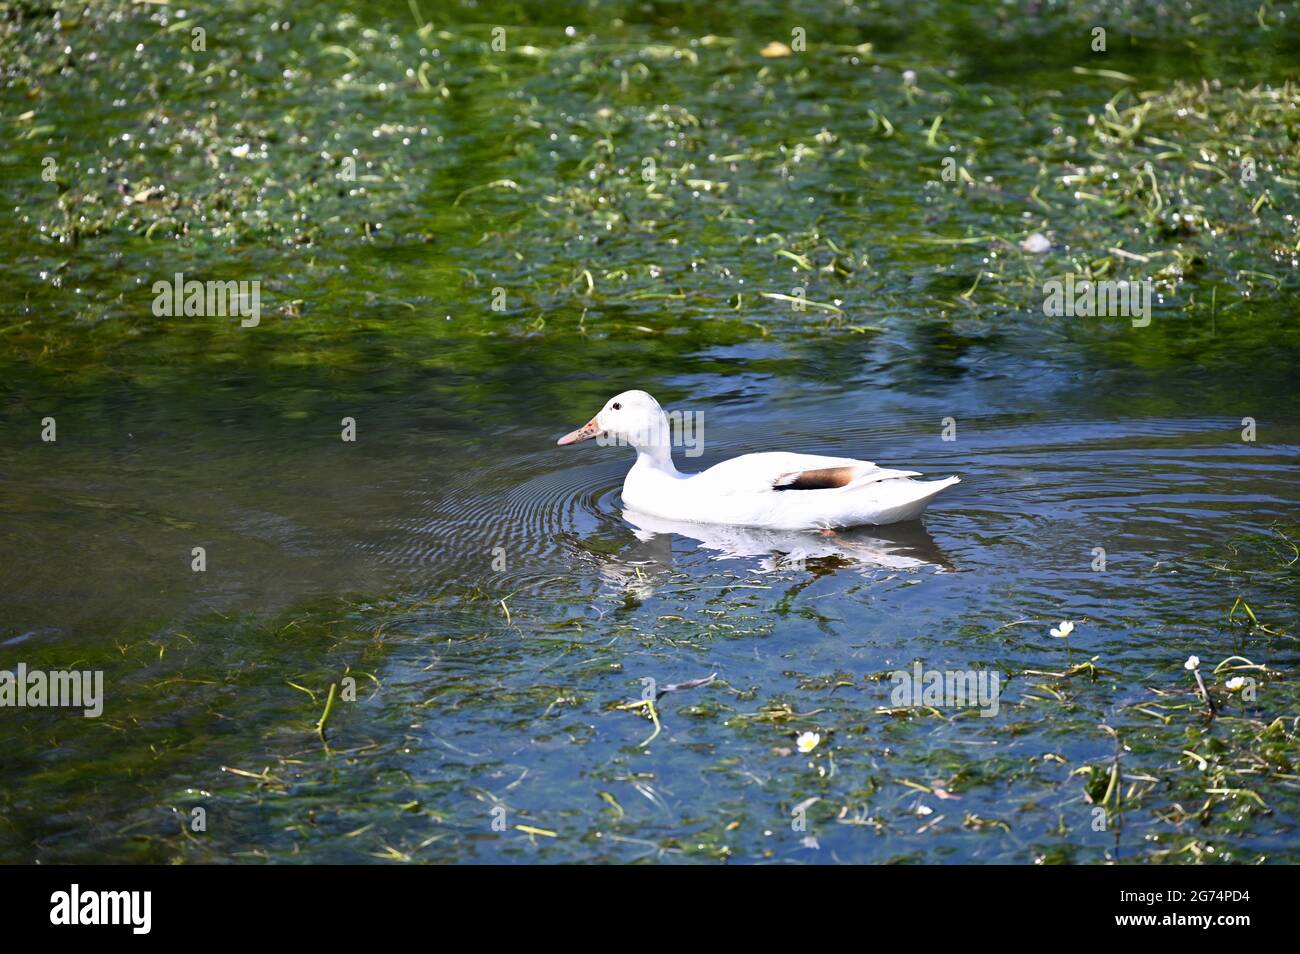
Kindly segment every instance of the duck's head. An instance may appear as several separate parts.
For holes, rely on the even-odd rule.
[[[656,400],[648,393],[638,390],[629,390],[616,395],[607,402],[598,414],[582,427],[567,434],[557,441],[557,445],[568,445],[595,438],[603,445],[618,444],[634,447],[639,451],[670,447],[670,426],[668,418]]]

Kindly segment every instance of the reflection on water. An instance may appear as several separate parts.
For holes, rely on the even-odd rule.
[[[953,569],[920,521],[881,527],[865,527],[831,532],[777,531],[676,521],[623,509],[623,518],[635,528],[637,540],[660,543],[653,548],[667,566],[672,564],[672,535],[679,536],[706,550],[718,551],[718,558],[760,558],[759,565],[766,572],[795,567],[826,572],[847,567],[902,569]]]
[[[113,460],[69,446],[54,471],[28,450],[6,454],[9,513],[0,540],[6,571],[4,653],[32,664],[67,665],[69,647],[106,670],[106,717],[74,724],[49,712],[23,712],[21,736],[9,732],[0,849],[9,858],[121,857],[131,843],[143,859],[219,860],[242,851],[357,861],[393,846],[420,859],[633,859],[690,832],[704,850],[762,851],[785,800],[850,791],[857,807],[887,818],[889,833],[872,836],[823,818],[818,842],[844,859],[881,860],[941,846],[968,859],[1015,861],[1069,844],[1072,857],[1140,856],[1141,828],[1075,841],[1043,832],[1083,811],[1074,769],[1112,757],[1113,741],[1097,723],[1152,740],[1150,684],[1179,699],[1182,658],[1240,656],[1278,668],[1298,660],[1286,630],[1295,623],[1293,527],[1300,428],[1295,417],[1270,418],[1267,443],[1243,443],[1233,418],[1197,416],[1200,397],[1168,377],[1161,398],[1169,411],[1097,419],[1093,396],[1062,374],[1021,391],[996,378],[933,389],[919,376],[886,391],[845,386],[773,397],[762,374],[718,375],[688,359],[668,385],[710,415],[703,465],[766,446],[863,457],[923,471],[960,473],[964,481],[919,523],[818,535],[679,524],[624,511],[617,492],[632,455],[615,448],[566,455],[551,439],[572,409],[543,400],[549,378],[519,384],[515,419],[428,441],[421,408],[366,405],[356,415],[390,437],[383,448],[272,440],[257,428],[171,448],[142,446]],[[999,719],[970,721],[882,717],[890,696],[879,675],[907,666],[1053,672],[1093,657],[1113,675],[1097,681],[1009,678]],[[1015,838],[942,827],[920,843],[908,823],[928,802],[888,778],[961,784],[963,813],[1015,821]],[[662,699],[660,737],[642,749],[649,725],[616,705],[639,697],[643,679],[679,684],[717,672],[718,682]],[[335,715],[328,755],[312,732],[324,689],[347,673],[360,681],[359,701]],[[565,833],[546,845],[481,837],[494,798],[524,823]],[[205,842],[178,839],[172,818],[201,792],[226,823]],[[800,729],[823,733],[837,766],[831,783],[785,752]],[[1130,759],[1133,774],[1183,776],[1155,741]],[[1226,614],[1239,594],[1269,631],[1241,630]],[[942,441],[940,421],[960,394],[959,439]],[[77,809],[56,825],[45,808],[51,802],[102,814],[93,827]],[[192,540],[209,545],[208,573],[188,572]],[[791,859],[825,860],[783,835],[780,852]],[[1067,647],[1046,634],[1063,617],[1078,622]],[[1249,851],[1275,850],[1289,839],[1241,835]],[[221,767],[258,772],[268,764],[281,784],[252,782]],[[153,773],[143,782],[134,763],[147,752]],[[363,845],[336,836],[369,826]],[[989,367],[1005,359],[992,348],[976,357]]]
[[[1179,720],[1153,728],[1150,712],[1184,692],[1182,658],[1240,656],[1281,670],[1300,661],[1286,632],[1295,624],[1293,550],[1300,430],[1295,416],[1269,417],[1267,442],[1243,443],[1232,416],[1200,416],[1201,396],[1171,376],[1160,387],[1163,410],[1097,419],[1094,393],[1057,374],[1023,391],[995,377],[934,388],[923,374],[871,392],[852,383],[774,396],[770,376],[712,373],[709,358],[684,360],[668,387],[710,415],[703,465],[767,446],[855,456],[964,479],[922,522],[820,535],[679,524],[624,511],[617,492],[632,455],[618,448],[566,455],[551,440],[573,409],[544,399],[551,378],[519,383],[515,418],[429,442],[421,406],[362,405],[356,416],[389,437],[385,446],[335,447],[249,430],[118,455],[62,447],[57,471],[27,449],[5,454],[9,511],[0,540],[6,574],[3,652],[52,667],[83,656],[106,670],[106,717],[74,723],[37,710],[6,722],[9,785],[0,797],[0,851],[8,858],[122,858],[219,860],[245,850],[356,862],[392,846],[418,859],[630,859],[656,853],[687,830],[703,851],[762,852],[788,801],[823,793],[885,818],[887,835],[821,820],[818,843],[843,859],[878,860],[942,850],[972,860],[1023,861],[1034,852],[1141,857],[1142,828],[1075,840],[1050,833],[1059,816],[1087,815],[1073,770],[1111,758],[1114,739],[1094,729],[1101,721],[1148,743],[1125,770],[1181,784]],[[1051,673],[1095,657],[1106,679],[1009,678],[998,720],[888,718],[887,672],[909,666]],[[960,785],[962,812],[1014,822],[1015,837],[956,825],[915,836],[917,806],[943,809],[893,779]],[[679,684],[717,672],[718,682],[662,699],[660,736],[643,748],[650,725],[616,705],[639,697],[643,679]],[[359,701],[334,715],[329,754],[311,732],[325,689],[348,673],[360,681]],[[564,833],[544,844],[481,836],[495,798],[521,823]],[[822,732],[836,768],[829,782],[787,752],[797,729]],[[199,799],[226,819],[205,843],[177,837],[172,817]],[[1267,632],[1227,622],[1236,596],[1244,595]],[[1234,835],[1242,851],[1290,850],[1282,836]],[[783,835],[778,850],[791,860],[828,860]],[[961,403],[957,441],[941,440],[943,411]],[[188,572],[192,541],[208,544],[208,573]],[[257,772],[269,764],[280,784],[251,782],[221,767]],[[1060,618],[1078,622],[1067,647],[1046,633]],[[973,352],[986,368],[1006,360],[998,349]],[[48,804],[69,805],[65,821],[51,821]],[[366,828],[362,842],[337,836]]]

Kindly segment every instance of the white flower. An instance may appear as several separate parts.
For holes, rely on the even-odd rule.
[[[1245,688],[1247,681],[1244,677],[1237,676],[1229,679],[1225,682],[1225,688],[1231,692],[1238,692]]]
[[[1190,671],[1194,671],[1199,667],[1200,663],[1199,657],[1195,655],[1190,655],[1184,663],[1184,668]]]
[[[1049,239],[1041,233],[1035,232],[1023,240],[1020,244],[1020,248],[1027,253],[1036,254],[1044,254],[1051,250],[1051,243]]]
[[[250,146],[247,144],[242,144],[230,150],[230,155],[241,160],[247,158],[250,152]]]
[[[797,746],[800,753],[805,754],[812,752],[819,744],[821,740],[820,734],[813,732],[803,732],[796,739]]]
[[[1050,630],[1051,636],[1058,638],[1066,638],[1074,631],[1074,624],[1070,621],[1061,621],[1058,627]]]

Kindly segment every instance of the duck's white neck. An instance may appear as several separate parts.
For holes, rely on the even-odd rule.
[[[634,469],[659,471],[672,476],[679,476],[673,462],[670,443],[666,442],[647,445],[636,446],[637,458]]]
[[[654,472],[676,477],[678,473],[672,461],[672,432],[668,416],[660,412],[657,419],[648,419],[630,428],[621,435],[622,439],[636,451],[638,456],[632,471],[640,473]]]
[[[627,443],[635,449],[638,456],[633,469],[639,472],[655,472],[676,476],[677,472],[673,463],[671,446],[672,434],[667,417],[661,414],[659,419],[651,424],[636,429],[626,434]]]

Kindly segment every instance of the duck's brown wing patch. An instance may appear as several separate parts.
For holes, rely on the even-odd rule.
[[[774,482],[774,490],[793,490],[833,489],[845,486],[852,482],[857,471],[857,467],[843,466],[801,471],[781,475]]]

